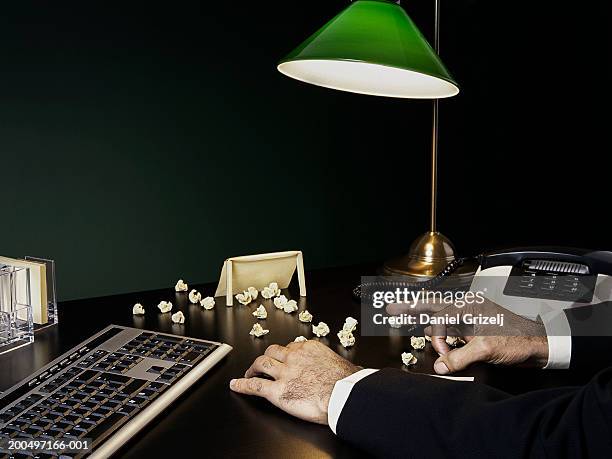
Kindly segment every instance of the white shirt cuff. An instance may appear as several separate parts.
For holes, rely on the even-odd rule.
[[[337,423],[344,406],[349,397],[354,385],[362,379],[378,371],[377,369],[363,369],[335,383],[330,399],[328,407],[328,423],[332,431],[336,434]]]
[[[542,369],[566,369],[570,366],[572,347],[571,330],[566,316],[564,310],[556,310],[540,315],[547,334],[548,346],[549,351],[547,364]]]

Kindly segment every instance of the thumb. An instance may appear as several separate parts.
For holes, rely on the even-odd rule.
[[[443,375],[460,371],[477,362],[486,360],[486,356],[478,344],[478,340],[471,340],[464,346],[453,350],[439,357],[434,364],[434,369],[437,374]]]

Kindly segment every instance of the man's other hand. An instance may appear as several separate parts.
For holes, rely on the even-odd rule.
[[[451,349],[445,341],[447,333],[439,333],[444,326],[435,326],[424,329],[432,335],[432,346],[440,356],[434,364],[434,370],[439,374],[448,374],[463,370],[474,363],[481,362],[498,365],[532,367],[542,368],[547,364],[548,356],[548,341],[544,325],[539,321],[532,321],[511,312],[487,299],[482,305],[468,305],[461,309],[460,315],[468,314],[475,316],[480,313],[490,317],[496,314],[503,314],[505,318],[505,324],[503,328],[491,325],[484,325],[474,326],[471,331],[463,336],[467,344],[457,349]],[[500,332],[503,336],[496,335]],[[442,314],[438,313],[433,316]]]
[[[467,336],[463,338],[468,342],[465,346],[451,350],[445,341],[446,336],[432,336],[432,345],[440,356],[434,364],[434,371],[441,375],[452,373],[465,369],[474,363],[481,362],[500,365],[534,367],[541,368],[546,365],[548,357],[548,342],[546,336]]]
[[[262,397],[284,411],[303,420],[327,425],[328,406],[332,391],[336,382],[362,369],[354,365],[334,352],[326,346],[313,340],[301,343],[291,343],[287,346],[273,345],[269,346],[263,355],[258,357],[245,373],[244,378],[230,380],[230,388],[235,392]]]
[[[548,360],[548,341],[544,325],[539,321],[532,321],[514,313],[487,299],[482,304],[469,304],[461,307],[433,302],[427,303],[419,303],[413,306],[405,304],[389,304],[386,311],[391,315],[412,314],[416,317],[421,313],[426,313],[433,317],[440,317],[446,314],[463,316],[467,315],[476,316],[480,314],[491,317],[501,313],[504,317],[504,326],[494,325],[481,325],[449,329],[444,325],[436,325],[425,328],[425,333],[431,336],[432,346],[440,356],[434,364],[435,373],[443,375],[463,370],[478,362],[511,366],[544,367]],[[453,350],[446,342],[447,336],[462,336],[467,345]]]

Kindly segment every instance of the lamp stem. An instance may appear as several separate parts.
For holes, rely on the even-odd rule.
[[[437,200],[437,161],[438,153],[437,149],[438,137],[438,100],[434,100],[433,105],[433,121],[432,146],[431,169],[431,199],[430,232],[436,232],[437,228],[436,214]]]
[[[455,258],[455,250],[450,240],[437,231],[436,213],[437,201],[437,177],[438,143],[439,99],[433,99],[432,155],[431,160],[431,210],[430,231],[420,236],[413,242],[407,255],[385,262],[384,273],[388,275],[402,275],[420,278],[431,278],[440,274]],[[435,0],[435,36],[434,45],[435,51],[439,56],[440,6],[441,0]]]
[[[431,176],[431,197],[430,220],[430,232],[436,232],[437,228],[436,214],[437,212],[437,173],[438,151],[438,135],[439,113],[439,100],[434,98],[433,103],[432,138]],[[435,0],[435,15],[434,38],[434,47],[435,51],[439,56],[440,9],[440,0]]]

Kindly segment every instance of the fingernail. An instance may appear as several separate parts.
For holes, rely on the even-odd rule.
[[[230,382],[230,387],[233,387],[235,385],[236,379],[231,379]]]
[[[445,363],[441,361],[439,361],[434,364],[434,369],[436,372],[437,373],[443,375],[449,373],[449,370]]]

